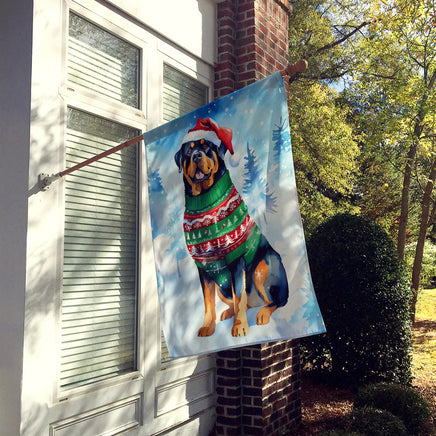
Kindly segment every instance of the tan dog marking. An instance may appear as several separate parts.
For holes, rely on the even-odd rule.
[[[264,287],[264,283],[266,278],[268,274],[268,270],[269,268],[265,260],[262,260],[257,266],[255,270],[254,276],[254,280],[256,288],[264,300],[267,305],[271,304],[271,302],[268,298]]]
[[[223,320],[229,319],[234,316],[235,313],[234,308],[234,304],[232,299],[229,299],[225,297],[224,296],[219,289],[219,287],[217,287],[217,292],[219,297],[221,301],[222,301],[229,307],[225,310],[223,310],[220,316],[220,321],[225,321]]]
[[[185,177],[192,189],[192,195],[195,196],[199,195],[201,192],[201,185],[197,184],[199,183],[194,183],[189,175],[189,174],[186,168],[186,160],[183,164],[183,170]],[[194,173],[195,175],[195,170]]]
[[[267,305],[260,309],[257,315],[256,320],[257,325],[265,325],[269,323],[271,315],[277,308],[277,306],[268,307],[268,305],[272,303],[272,301],[268,300],[264,286],[265,280],[268,274],[268,266],[265,260],[263,260],[257,265],[254,276],[254,280],[256,288],[261,295]]]
[[[236,312],[233,326],[231,332],[232,336],[236,337],[245,336],[249,333],[249,328],[246,314],[247,306],[247,295],[245,289],[242,291],[241,298],[234,295],[234,302],[235,312]]]
[[[208,283],[204,280],[204,295],[205,313],[203,325],[198,332],[198,336],[201,337],[211,336],[214,333],[216,324],[215,298],[215,294],[217,286],[215,282]]]
[[[219,167],[219,163],[215,152],[213,152],[214,156],[214,161],[203,154],[202,154],[200,162],[197,164],[193,162],[192,157],[187,168],[187,161],[183,161],[183,170],[185,177],[192,189],[192,195],[195,196],[201,194],[202,190],[206,190],[210,188],[214,183],[214,176],[217,171]],[[197,170],[198,167],[205,175],[211,174],[209,178],[201,182],[196,182],[194,178]]]
[[[277,306],[267,307],[269,306],[263,306],[259,311],[256,318],[256,324],[259,325],[265,325],[269,323],[271,315],[277,308]]]
[[[246,312],[248,308],[248,299],[246,291],[246,283],[245,270],[242,272],[243,288],[240,299],[234,291],[233,283],[232,285],[232,289],[234,305],[234,323],[231,332],[232,336],[237,337],[242,336],[246,336],[249,332],[249,327],[247,319]]]

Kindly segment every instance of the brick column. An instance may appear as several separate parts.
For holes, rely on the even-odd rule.
[[[301,420],[300,388],[299,341],[282,341],[224,351],[217,354],[217,374],[216,435],[276,435],[297,425]],[[215,98],[221,97],[285,68],[288,61],[288,19],[291,8],[287,0],[224,0],[217,4],[218,34],[218,51],[215,72]]]
[[[218,44],[217,62],[215,68],[215,98],[218,98],[265,77],[285,67],[288,61],[288,18],[291,8],[288,0],[225,0],[217,4]]]

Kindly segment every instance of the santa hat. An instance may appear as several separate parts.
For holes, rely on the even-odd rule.
[[[219,146],[222,142],[232,155],[234,154],[232,143],[232,129],[224,127],[220,127],[213,119],[209,118],[204,119],[198,118],[195,127],[192,129],[190,129],[183,139],[182,144],[193,141],[204,139],[211,142],[217,146]]]

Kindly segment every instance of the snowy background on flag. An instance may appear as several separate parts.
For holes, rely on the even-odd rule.
[[[174,358],[201,354],[258,343],[297,338],[324,332],[325,328],[315,295],[310,274],[302,225],[297,200],[285,88],[283,80],[279,72],[211,103],[175,120],[144,134],[148,175],[149,197],[153,243],[162,324],[170,356]],[[250,330],[247,336],[234,338],[231,334],[233,319],[218,322],[214,334],[208,337],[198,337],[197,333],[203,322],[204,312],[203,296],[197,269],[188,252],[183,232],[184,194],[183,174],[179,172],[174,157],[188,131],[193,128],[198,118],[213,118],[220,126],[232,129],[234,155],[226,154],[225,161],[233,182],[246,204],[250,214],[272,246],[280,255],[286,271],[289,287],[288,303],[274,312],[268,325],[256,326],[256,317],[259,307],[248,309],[247,314]],[[226,306],[217,299],[217,317]]]

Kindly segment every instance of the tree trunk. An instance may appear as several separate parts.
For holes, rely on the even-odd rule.
[[[409,195],[411,178],[412,168],[412,164],[415,158],[418,143],[416,141],[408,151],[406,159],[406,163],[404,173],[401,201],[401,208],[399,224],[397,244],[397,252],[399,259],[404,260],[404,253],[406,241],[406,236],[408,219],[409,205]]]
[[[425,241],[428,229],[432,223],[433,219],[430,219],[434,212],[434,208],[430,215],[430,208],[432,197],[432,193],[436,177],[436,160],[435,158],[424,193],[422,203],[420,229],[416,248],[412,274],[412,284],[411,317],[413,323],[415,320],[415,314],[420,278]]]
[[[429,95],[436,82],[436,69],[433,73],[429,81],[427,82],[428,65],[424,72],[424,82],[426,86],[426,89],[423,95],[422,95],[414,125],[413,136],[414,142],[408,152],[406,158],[406,163],[404,175],[401,202],[401,208],[397,244],[397,251],[398,257],[402,260],[404,260],[404,253],[406,240],[409,206],[409,196],[412,167],[416,155],[418,144],[424,128],[423,121],[425,116],[428,112],[426,105]]]

